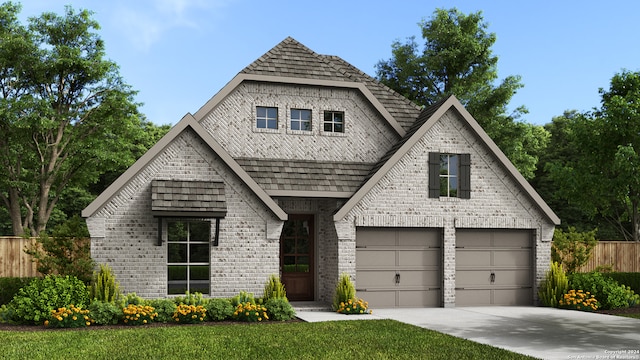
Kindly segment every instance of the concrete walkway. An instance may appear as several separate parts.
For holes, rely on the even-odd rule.
[[[375,309],[372,315],[343,315],[330,312],[297,310],[297,316],[303,320],[311,322],[320,321],[377,319],[391,319],[481,343],[544,359],[640,359],[640,319],[636,319],[592,313],[540,307],[463,307],[459,308],[391,309]]]

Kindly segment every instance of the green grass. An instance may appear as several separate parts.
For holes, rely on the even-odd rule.
[[[297,322],[291,323],[174,326],[162,327],[135,327],[119,329],[28,331],[0,331],[0,357],[14,359],[170,359],[177,358],[200,359],[417,359],[532,359],[526,356],[391,320],[361,320],[312,323]]]
[[[626,317],[640,319],[640,313],[630,313],[628,314],[619,314],[616,316],[621,316]]]

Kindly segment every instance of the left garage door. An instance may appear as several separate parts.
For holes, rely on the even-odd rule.
[[[369,302],[369,306],[379,308],[402,307],[437,307],[442,305],[442,233],[440,229],[417,228],[358,228],[356,234],[356,278],[357,296]]]

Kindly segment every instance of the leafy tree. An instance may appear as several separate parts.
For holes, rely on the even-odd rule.
[[[56,205],[68,188],[84,188],[98,180],[101,174],[133,162],[129,147],[122,144],[134,143],[142,129],[133,98],[135,93],[120,77],[115,63],[104,59],[104,44],[96,32],[100,27],[87,10],[75,11],[68,6],[62,16],[50,13],[29,19],[27,27],[16,20],[21,7],[10,2],[0,5],[0,131],[3,135],[0,140],[0,198],[10,217],[14,235],[22,235],[28,232],[36,236],[45,229]]]
[[[376,66],[378,79],[384,84],[420,105],[427,106],[451,95],[455,95],[527,179],[533,177],[539,154],[543,152],[549,139],[549,134],[541,127],[516,121],[528,111],[522,105],[509,114],[507,107],[509,102],[518,89],[522,87],[519,76],[508,76],[497,85],[498,78],[497,67],[498,57],[492,53],[491,48],[496,40],[496,34],[487,32],[488,26],[479,12],[466,15],[454,8],[449,10],[437,9],[430,20],[424,20],[419,24],[425,44],[422,50],[413,36],[405,43],[395,41],[392,45],[392,58],[386,61],[380,61]]]
[[[552,255],[552,261],[562,265],[566,268],[566,272],[570,274],[574,273],[587,263],[591,256],[593,250],[599,241],[595,237],[597,230],[585,232],[578,232],[574,227],[569,227],[566,232],[561,229],[556,229],[554,233],[551,255]]]
[[[558,186],[563,197],[571,204],[581,208],[589,218],[594,219],[600,217],[612,224],[625,239],[640,241],[640,72],[625,71],[613,76],[609,90],[600,89],[601,99],[601,108],[575,117],[571,124],[572,129],[569,140],[580,151],[576,156],[560,161],[551,168],[551,175]]]

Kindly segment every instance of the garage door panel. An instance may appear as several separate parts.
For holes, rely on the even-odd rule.
[[[395,286],[396,272],[395,270],[383,270],[379,271],[371,270],[366,271],[356,271],[356,284],[358,289],[379,288],[386,288]]]
[[[491,266],[491,250],[481,250],[463,249],[456,252],[456,263],[463,267],[486,267]]]
[[[403,230],[398,233],[398,246],[403,247],[410,247],[414,246],[419,247],[440,247],[441,237],[439,232],[431,231],[425,231],[422,229],[418,229],[414,230]]]
[[[399,282],[397,284],[399,288],[410,287],[420,287],[424,286],[429,287],[440,287],[441,280],[440,279],[440,274],[439,270],[430,270],[432,271],[422,270],[409,271],[403,270],[405,271],[398,271],[398,278]]]
[[[358,235],[361,235],[356,237],[356,247],[373,246],[395,246],[396,241],[396,237],[395,232],[387,229],[366,229],[364,230],[358,231]]]
[[[398,264],[401,266],[432,266],[439,267],[440,259],[440,249],[436,249],[432,250],[398,250]]]
[[[376,268],[385,267],[395,267],[396,263],[396,251],[391,249],[387,250],[363,249],[356,252],[356,261],[359,267],[363,268],[366,267],[372,267]]]
[[[499,286],[503,285],[518,286],[531,286],[532,279],[531,277],[531,273],[529,269],[518,269],[514,270],[500,270],[494,271],[495,275],[494,280],[494,284]]]
[[[460,271],[456,271],[456,287],[481,286],[485,286],[491,284],[491,276],[490,271],[484,271],[468,270],[466,271],[462,270]]]
[[[399,292],[398,307],[435,307],[440,306],[441,292],[440,290],[434,290],[416,290],[412,291],[408,290]]]
[[[456,289],[456,306],[474,306],[491,305],[491,290],[487,289]]]
[[[482,231],[478,232],[458,231],[456,234],[456,247],[464,247],[468,246],[479,247],[491,247],[491,233]]]
[[[396,291],[372,290],[358,290],[356,292],[356,296],[363,299],[368,302],[370,308],[385,308],[396,307]]]
[[[493,265],[498,266],[507,266],[530,267],[532,264],[531,249],[523,248],[524,249],[510,250],[502,249],[494,251],[494,256]]]
[[[527,305],[533,305],[533,294],[531,288],[521,288],[519,289],[498,289],[494,290],[493,299],[493,305],[506,305],[504,306],[518,305],[522,306]]]
[[[493,246],[498,247],[512,247],[516,248],[525,247],[530,247],[531,245],[530,238],[532,233],[525,231],[508,231],[504,232],[494,233]]]

